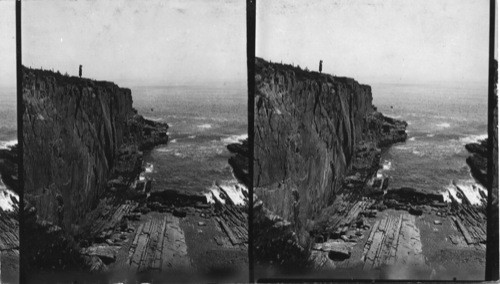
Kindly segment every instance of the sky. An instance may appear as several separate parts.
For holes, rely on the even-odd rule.
[[[15,24],[15,1],[0,1],[0,87],[4,87],[15,88],[16,84],[16,46],[15,35],[16,31]]]
[[[354,0],[325,0],[321,1],[295,0],[257,1],[256,56],[272,61],[292,64],[313,70],[318,70],[319,60],[323,60],[323,72],[343,76],[352,77],[362,83],[425,83],[458,82],[487,83],[488,73],[489,11],[489,1],[467,0]]]
[[[83,64],[83,77],[116,82],[121,86],[152,86],[193,85],[246,83],[247,76],[246,53],[246,8],[245,1],[216,0],[166,1],[80,1],[28,1],[22,1],[22,47],[23,65],[39,68],[58,70],[62,73],[78,76],[78,66]]]

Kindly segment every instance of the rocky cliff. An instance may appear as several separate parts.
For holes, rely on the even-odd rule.
[[[256,87],[254,111],[255,115],[254,164],[254,192],[268,210],[292,224],[293,231],[311,230],[309,224],[321,214],[322,209],[333,203],[337,195],[344,187],[346,176],[359,159],[365,159],[373,153],[380,153],[380,148],[406,140],[406,123],[383,116],[372,104],[371,86],[360,84],[353,79],[306,71],[293,66],[273,63],[257,58],[255,64]],[[368,147],[378,151],[365,151]],[[374,171],[379,166],[376,160]]]
[[[2,198],[9,197],[13,205],[13,211],[5,211],[0,208],[0,282],[11,283],[17,282],[19,278],[19,216],[18,199],[11,196],[2,196]],[[18,179],[18,155],[19,151],[17,144],[9,149],[0,149],[0,177],[7,188],[19,194]]]
[[[10,189],[19,194],[18,188],[19,188],[17,176],[18,168],[18,154],[19,152],[17,144],[8,149],[0,149],[0,177],[5,185]]]
[[[231,167],[236,178],[248,188],[250,187],[250,183],[251,179],[249,173],[249,162],[251,158],[250,156],[248,138],[238,143],[234,143],[227,145],[227,149],[234,155],[229,158],[228,162]]]
[[[137,176],[141,169],[142,150],[150,148],[159,143],[166,143],[168,138],[166,132],[168,126],[146,120],[136,113],[132,106],[132,95],[129,89],[118,87],[115,83],[66,76],[49,71],[23,68],[23,101],[24,105],[23,124],[25,196],[28,203],[34,205],[39,218],[59,225],[66,229],[77,230],[79,223],[92,208],[96,206],[106,187],[108,179],[119,176],[128,180]]]

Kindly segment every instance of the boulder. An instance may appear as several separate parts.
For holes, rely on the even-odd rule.
[[[313,250],[324,251],[322,252],[327,252],[330,259],[335,260],[343,260],[349,258],[351,255],[351,247],[352,245],[345,242],[342,242],[330,240],[329,241],[322,243],[318,243],[313,246]]]
[[[187,216],[187,215],[186,211],[178,209],[174,209],[173,212],[173,214],[174,216],[182,218]]]
[[[432,192],[427,190],[411,188],[407,187],[401,187],[403,188],[389,189],[385,195],[385,199],[393,199],[399,202],[414,204],[429,204],[435,202],[439,202],[441,203],[445,201],[443,195],[437,192]]]
[[[116,259],[117,250],[120,248],[112,246],[104,245],[94,245],[89,247],[81,250],[82,254],[90,256],[96,256],[100,258],[105,264],[113,263]]]
[[[410,207],[410,208],[408,212],[413,215],[420,216],[423,214],[423,210],[419,207],[415,207],[414,206]]]

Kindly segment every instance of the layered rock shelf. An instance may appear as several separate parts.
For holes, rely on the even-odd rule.
[[[88,214],[93,220],[85,231],[91,233],[87,243],[80,251],[87,269],[95,272],[114,271],[128,271],[146,273],[150,275],[188,275],[211,266],[221,265],[220,259],[209,264],[200,264],[199,253],[209,253],[213,251],[223,252],[229,250],[244,255],[248,247],[247,205],[237,205],[221,187],[220,195],[213,204],[209,203],[206,194],[183,190],[165,190],[156,186],[147,176],[144,180],[138,180],[125,186],[119,182],[121,178],[108,181],[108,188],[115,188],[110,195],[101,201],[98,207]],[[204,244],[193,244],[193,234],[206,238]],[[232,262],[235,257],[226,259]],[[193,228],[199,228],[193,232]]]

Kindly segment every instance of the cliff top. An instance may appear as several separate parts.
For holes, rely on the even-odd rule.
[[[101,81],[95,80],[88,78],[82,78],[75,76],[71,76],[67,74],[62,74],[58,71],[55,72],[51,70],[38,69],[24,66],[22,66],[22,70],[23,74],[31,73],[38,77],[52,77],[60,84],[66,84],[86,86],[92,86],[90,87],[99,86],[108,87],[121,88],[113,82],[107,81]],[[126,87],[121,89],[127,89]]]
[[[255,69],[256,73],[261,73],[266,65],[269,66],[278,71],[293,71],[298,79],[313,80],[323,79],[330,83],[342,83],[351,85],[352,84],[357,84],[363,87],[372,88],[368,85],[361,84],[352,78],[346,77],[335,76],[330,74],[325,73],[321,73],[314,71],[303,69],[299,66],[295,66],[290,64],[277,63],[266,60],[262,58],[256,57],[255,60]]]

